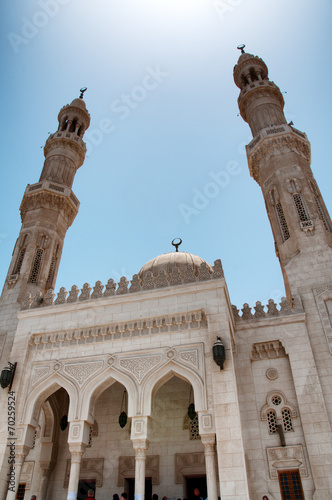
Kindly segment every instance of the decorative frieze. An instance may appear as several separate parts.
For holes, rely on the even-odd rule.
[[[84,284],[80,295],[80,288],[73,284],[68,296],[67,290],[63,287],[61,287],[55,300],[53,291],[51,288],[47,296],[47,300],[40,300],[41,296],[38,295],[37,299],[28,294],[21,308],[26,309],[42,307],[67,303],[72,303],[116,295],[120,295],[129,293],[133,293],[172,286],[204,281],[212,279],[223,279],[224,275],[221,261],[219,259],[214,262],[213,270],[203,261],[199,270],[198,276],[195,275],[193,267],[189,264],[182,276],[176,265],[168,275],[162,269],[155,278],[152,272],[147,271],[141,279],[138,274],[134,275],[128,288],[129,282],[126,277],[121,277],[117,286],[113,279],[109,279],[103,292],[104,285],[98,280],[93,288],[93,292],[90,296],[91,288],[88,282]]]
[[[285,350],[280,341],[276,340],[272,341],[257,343],[253,344],[251,354],[251,358],[253,361],[260,360],[269,359],[273,359],[287,356],[286,355]]]
[[[31,486],[31,482],[32,480],[35,463],[34,461],[25,461],[22,466],[22,468],[20,476],[20,482],[25,483],[25,488],[26,490],[30,490]]]
[[[113,323],[104,325],[100,325],[78,329],[64,330],[46,333],[32,334],[29,341],[30,348],[35,349],[45,349],[86,344],[93,342],[101,342],[138,336],[149,335],[154,335],[167,332],[172,332],[181,331],[185,329],[194,330],[207,327],[207,320],[204,311],[200,310],[196,310],[185,313],[173,315],[160,316],[147,319],[139,319],[126,322]],[[189,357],[191,365],[195,363],[193,352]]]

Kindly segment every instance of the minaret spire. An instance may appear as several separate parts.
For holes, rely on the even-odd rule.
[[[302,287],[308,285],[308,273],[304,277],[303,268],[316,269],[313,279],[317,285],[317,252],[332,246],[332,223],[310,167],[311,158],[310,147],[306,134],[288,124],[284,115],[284,98],[279,88],[269,79],[267,66],[261,58],[244,52],[244,45],[240,45],[241,54],[234,69],[234,80],[240,91],[238,102],[241,116],[249,124],[254,139],[246,146],[250,174],[260,186],[262,190],[275,242],[276,251],[279,258],[284,278],[286,291],[288,299]],[[321,264],[322,276],[331,257],[325,252],[326,262]]]
[[[73,100],[71,104],[64,106],[60,111],[58,117],[58,130],[49,136],[44,147],[45,162],[38,182],[27,186],[20,208],[22,223],[22,227],[16,244],[2,296],[1,302],[10,298],[21,304],[28,292],[34,297],[38,291],[43,297],[48,289],[54,287],[66,232],[77,215],[80,203],[71,189],[77,169],[83,164],[86,148],[83,138],[84,134],[90,123],[90,117],[83,99],[83,94],[87,88],[82,88],[80,97]]]

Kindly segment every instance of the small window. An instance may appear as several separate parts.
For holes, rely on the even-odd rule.
[[[190,431],[190,440],[196,440],[200,439],[199,431],[199,427],[198,416],[196,412],[196,415],[192,421],[191,419],[189,423]]]
[[[19,484],[17,493],[16,500],[22,500],[24,499],[25,491],[26,484],[25,483],[23,484]]]
[[[302,485],[300,475],[298,470],[287,470],[289,471],[278,472],[280,489],[281,493],[282,500],[304,500]]]

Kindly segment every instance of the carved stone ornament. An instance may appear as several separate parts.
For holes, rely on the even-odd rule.
[[[77,363],[68,364],[64,365],[64,371],[77,381],[80,386],[93,374],[100,370],[103,366],[103,361],[95,361],[91,362],[87,362]]]
[[[135,456],[120,456],[119,459],[118,480],[117,487],[123,487],[125,483],[125,478],[135,477]],[[151,477],[152,481],[152,485],[157,485],[160,483],[159,476],[159,455],[147,455],[145,463],[145,473],[146,477]]]
[[[303,446],[301,444],[299,445],[280,447],[267,448],[267,453],[269,472],[271,479],[278,479],[278,471],[293,469],[298,469],[300,473],[301,477],[308,477],[308,472],[306,464],[303,450]]]
[[[276,340],[277,341],[272,341],[257,343],[253,344],[251,354],[251,358],[254,362],[256,360],[273,359],[287,356],[286,355],[285,350],[280,341]]]
[[[34,367],[32,372],[31,385],[33,386],[39,381],[47,376],[50,372],[50,367],[48,366],[44,366],[40,367]]]
[[[191,476],[203,476],[206,474],[205,461],[204,453],[188,453],[184,454],[175,454],[175,484],[183,484],[184,477]]]
[[[69,198],[65,195],[53,193],[47,191],[43,189],[42,191],[35,191],[31,193],[24,195],[20,208],[22,222],[23,222],[27,212],[38,208],[42,208],[55,209],[59,211],[63,216],[69,228],[74,220],[77,214],[78,210],[69,200]]]
[[[102,297],[102,294],[104,286],[101,281],[97,281],[93,289],[93,293],[91,294],[91,298],[94,299]]]
[[[162,359],[162,355],[153,355],[149,356],[145,356],[126,358],[120,360],[120,366],[124,369],[132,374],[140,384],[144,377],[144,376],[160,363]]]
[[[297,153],[310,163],[310,146],[308,141],[300,139],[292,134],[286,134],[280,137],[276,137],[269,139],[265,139],[252,153],[248,153],[248,161],[250,173],[259,185],[260,183],[260,174],[259,170],[262,163],[265,163],[272,155],[292,151]]]
[[[104,458],[83,458],[81,461],[79,476],[79,479],[92,480],[96,480],[96,487],[103,487],[103,478]],[[67,460],[64,482],[63,487],[68,490],[69,482],[70,470],[71,460]]]
[[[196,368],[198,368],[198,351],[193,349],[194,350],[182,351],[180,354],[180,359],[184,361],[187,364],[189,364],[195,367]]]
[[[95,342],[97,338],[103,341],[114,340],[145,335],[155,335],[167,332],[173,332],[185,330],[201,329],[207,327],[207,319],[203,310],[194,310],[182,314],[159,316],[153,318],[145,319],[141,318],[127,322],[123,322],[100,325],[70,330],[44,333],[32,334],[29,341],[30,348],[38,349],[39,345],[44,349],[57,348],[66,346],[75,348],[76,345],[85,344]]]
[[[31,487],[31,483],[33,475],[35,465],[35,461],[25,461],[23,464],[20,477],[20,482],[25,483],[25,489],[29,491]]]

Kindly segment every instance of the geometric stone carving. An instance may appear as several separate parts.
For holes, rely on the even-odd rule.
[[[175,454],[175,484],[182,484],[184,477],[189,476],[203,476],[206,474],[205,461],[204,453],[200,452],[196,453]]]
[[[270,477],[272,479],[278,479],[278,471],[290,469],[298,469],[300,473],[301,477],[308,477],[308,471],[306,465],[303,449],[303,446],[300,444],[291,446],[267,448],[267,454]]]
[[[159,355],[153,355],[149,356],[145,356],[120,359],[120,366],[124,369],[128,371],[133,374],[137,381],[140,383],[146,374],[150,371],[157,365],[161,362],[163,356]]]
[[[119,456],[118,480],[117,487],[123,487],[125,483],[125,479],[135,478],[135,456]],[[160,481],[159,480],[159,455],[146,455],[145,472],[145,477],[151,477],[152,481],[152,485],[158,485]]]
[[[83,286],[83,287],[81,290],[81,295],[79,296],[79,300],[82,301],[90,299],[91,285],[90,287],[89,283],[85,283]]]
[[[25,461],[23,464],[20,477],[20,482],[25,483],[25,488],[26,490],[30,490],[33,473],[34,469],[35,463],[34,461]]]
[[[98,361],[94,362],[88,362],[69,364],[64,365],[64,371],[74,378],[80,386],[84,383],[88,377],[99,370],[103,365],[103,361]]]
[[[197,368],[198,368],[198,351],[196,350],[191,350],[189,351],[184,351],[180,353],[180,358],[187,363]]]
[[[79,475],[79,479],[90,480],[96,480],[96,487],[102,487],[103,483],[103,476],[104,458],[90,458],[86,459],[82,458],[81,463]],[[63,486],[66,490],[68,488],[69,484],[70,467],[71,461],[69,458],[67,461],[64,482]]]
[[[39,380],[47,375],[50,371],[50,367],[49,367],[45,366],[47,367],[36,367],[33,369],[31,383],[32,386]]]
[[[200,265],[199,273],[199,277],[198,275],[200,281],[207,280],[211,279],[211,275],[209,271],[209,268],[206,262],[202,262]]]
[[[285,350],[280,341],[276,340],[277,341],[270,341],[258,343],[253,344],[251,354],[251,360],[255,361],[256,360],[273,359],[287,356],[286,355]]]
[[[91,294],[91,298],[95,299],[98,298],[102,297],[102,293],[104,286],[105,285],[102,285],[101,281],[97,281],[93,289],[93,293]]]

